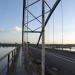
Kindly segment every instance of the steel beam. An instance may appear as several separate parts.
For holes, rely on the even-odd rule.
[[[37,21],[42,24],[40,20],[37,19],[39,18],[37,18],[27,9],[26,9]]]
[[[32,31],[35,31],[39,29],[43,27],[41,26],[37,28]]]
[[[30,23],[35,20],[37,19],[41,17],[42,15],[38,16],[37,15],[36,19],[35,18],[31,20],[24,24]],[[48,11],[43,14],[46,14],[50,12],[50,11],[49,9]]]
[[[41,31],[24,31],[24,33],[41,33]]]
[[[32,31],[31,28],[27,27],[29,26],[24,25],[25,27]]]
[[[51,8],[45,0],[45,3],[48,7],[51,11]]]
[[[38,0],[34,2],[27,6],[26,8],[28,8],[33,5],[40,1],[41,0]]]

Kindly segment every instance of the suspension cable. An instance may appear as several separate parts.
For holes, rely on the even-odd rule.
[[[54,43],[54,13],[53,15],[53,45]]]
[[[62,51],[63,49],[63,11],[62,0],[61,1],[61,18],[62,30]]]

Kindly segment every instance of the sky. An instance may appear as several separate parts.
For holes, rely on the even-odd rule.
[[[75,43],[75,19],[74,21],[75,17],[75,0],[62,0],[62,9],[61,6],[61,2],[58,6],[51,17],[48,23],[46,28],[44,29],[46,30],[45,37],[46,43],[53,43],[53,14],[54,16],[54,43],[62,43],[62,18],[61,14],[63,14],[63,43]],[[22,35],[22,31],[21,33],[22,29],[22,5],[23,7],[22,3],[23,4],[22,0],[0,0],[0,42],[13,43],[21,43]],[[40,9],[42,9],[38,7],[40,7],[40,4],[36,4],[38,5],[34,7],[36,8],[31,9],[30,7],[29,9],[32,13],[34,10],[34,15],[37,15],[37,17],[40,12],[41,14]],[[37,40],[38,39],[38,34],[34,35],[28,35],[33,37],[29,37],[29,41],[32,41],[33,43],[36,42]],[[30,24],[33,24],[29,27],[33,29],[34,29],[38,27],[38,23],[35,22]],[[52,1],[57,1],[55,0],[45,0],[49,3],[52,4]],[[29,15],[31,17],[28,19],[32,19],[33,17]],[[30,0],[29,0],[30,2],[32,1]],[[34,1],[36,0],[32,0]],[[39,8],[39,12],[38,10]],[[62,11],[63,9],[63,13]],[[37,38],[36,40],[35,38],[36,38]],[[34,38],[35,40],[34,42]]]
[[[22,0],[15,0],[17,1],[13,0],[0,0],[0,42],[10,42],[8,43],[13,42],[21,42],[21,33],[22,19]]]
[[[75,44],[75,23],[74,18],[75,20],[75,13],[74,15],[75,11],[75,3],[74,5],[75,1],[75,0],[62,0],[62,6],[61,8],[61,3],[59,4],[54,13],[54,39],[55,43],[62,43],[62,16],[60,15],[63,15],[63,43],[70,43],[68,44],[73,43]],[[62,13],[62,11],[63,11],[63,12]]]

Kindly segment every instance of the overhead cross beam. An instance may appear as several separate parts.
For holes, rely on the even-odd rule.
[[[40,20],[39,20],[27,9],[26,9],[37,21],[42,24]]]
[[[50,12],[45,22],[45,26],[44,27],[46,26],[51,16],[56,8],[60,2],[62,0],[56,0],[56,1],[51,10],[50,11]],[[39,43],[39,42],[41,38],[43,31],[44,30],[42,30],[39,37],[37,44],[38,47]]]
[[[41,16],[38,16],[35,18],[31,20],[26,23],[25,24],[29,23],[41,17],[43,15],[39,15]],[[46,14],[50,12],[50,11],[49,9],[48,11],[43,14]]]
[[[39,2],[41,0],[38,0],[34,2],[27,6],[26,8],[30,7],[35,4]]]
[[[23,31],[26,33],[41,33],[41,31]]]

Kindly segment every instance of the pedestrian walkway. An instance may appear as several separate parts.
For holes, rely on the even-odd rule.
[[[31,75],[33,74],[29,74],[26,68],[24,67],[28,65],[25,64],[25,59],[24,50],[22,50],[22,46],[19,53],[19,54],[14,64],[13,66],[12,64],[12,69],[10,71],[9,75]]]
[[[25,66],[24,62],[24,58],[22,54],[23,54],[22,51],[22,47],[21,49],[16,63],[16,68],[15,75],[28,75],[26,71],[25,72],[24,64]]]

